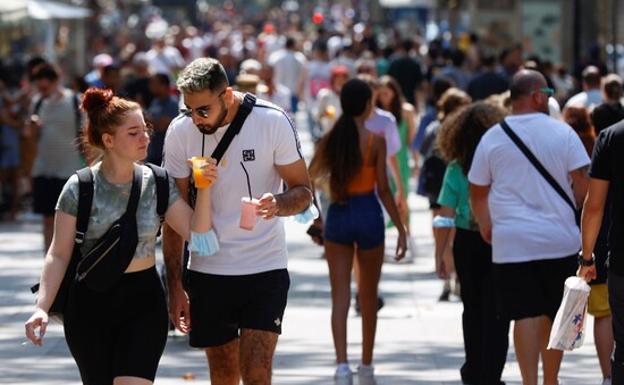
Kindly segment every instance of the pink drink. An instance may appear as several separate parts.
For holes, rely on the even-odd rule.
[[[258,204],[258,199],[251,199],[247,197],[241,198],[241,207],[240,228],[245,230],[252,231],[255,225],[257,216],[256,213],[256,208]]]

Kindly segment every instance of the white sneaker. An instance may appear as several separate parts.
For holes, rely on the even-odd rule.
[[[602,383],[602,385],[612,385],[612,381],[611,378],[605,378]]]
[[[336,372],[334,374],[334,378],[337,380],[345,379],[349,379],[353,378],[353,372],[352,372],[350,367],[348,366],[350,365],[345,362],[341,362],[336,368]]]
[[[358,376],[365,377],[374,377],[374,367],[371,365],[359,365],[357,370]]]
[[[375,379],[374,371],[374,367],[371,365],[367,366],[363,365],[359,365],[361,366],[358,366],[358,378],[359,382],[357,383],[360,385],[377,385],[377,383]]]

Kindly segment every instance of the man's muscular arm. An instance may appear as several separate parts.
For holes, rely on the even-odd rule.
[[[306,186],[294,186],[283,193],[275,196],[277,204],[277,211],[276,216],[291,216],[300,213],[310,206],[312,199],[312,192],[310,188]]]
[[[184,241],[173,229],[165,224],[163,227],[163,252],[167,273],[167,282],[169,291],[170,315],[172,321],[181,332],[186,333],[190,330],[190,314],[188,300],[184,292],[181,275],[182,269],[183,251]],[[189,183],[189,178],[176,178],[175,181],[181,196],[188,204],[189,201],[188,191]]]
[[[301,159],[291,164],[280,166],[276,166],[277,171],[288,187],[288,190],[280,194],[265,193],[259,200],[258,213],[266,219],[270,219],[276,216],[289,216],[298,214],[308,208],[312,200],[312,191],[305,160]]]
[[[574,195],[575,201],[578,207],[582,207],[588,190],[589,184],[589,166],[584,166],[570,172],[570,176],[572,180],[572,184]]]

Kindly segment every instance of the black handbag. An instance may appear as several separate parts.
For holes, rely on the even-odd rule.
[[[77,282],[86,284],[86,286],[95,291],[102,292],[106,291],[116,284],[123,275],[133,259],[138,240],[136,213],[142,185],[143,172],[140,166],[135,165],[130,195],[125,213],[111,225],[104,235],[100,237],[94,246],[85,254],[76,267],[75,278]]]

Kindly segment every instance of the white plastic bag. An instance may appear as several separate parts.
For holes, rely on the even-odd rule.
[[[549,340],[548,349],[565,350],[569,351],[578,348],[582,345],[584,338],[584,326],[590,287],[585,280],[579,277],[574,276],[566,279],[564,287],[564,292],[563,299],[552,326]]]

